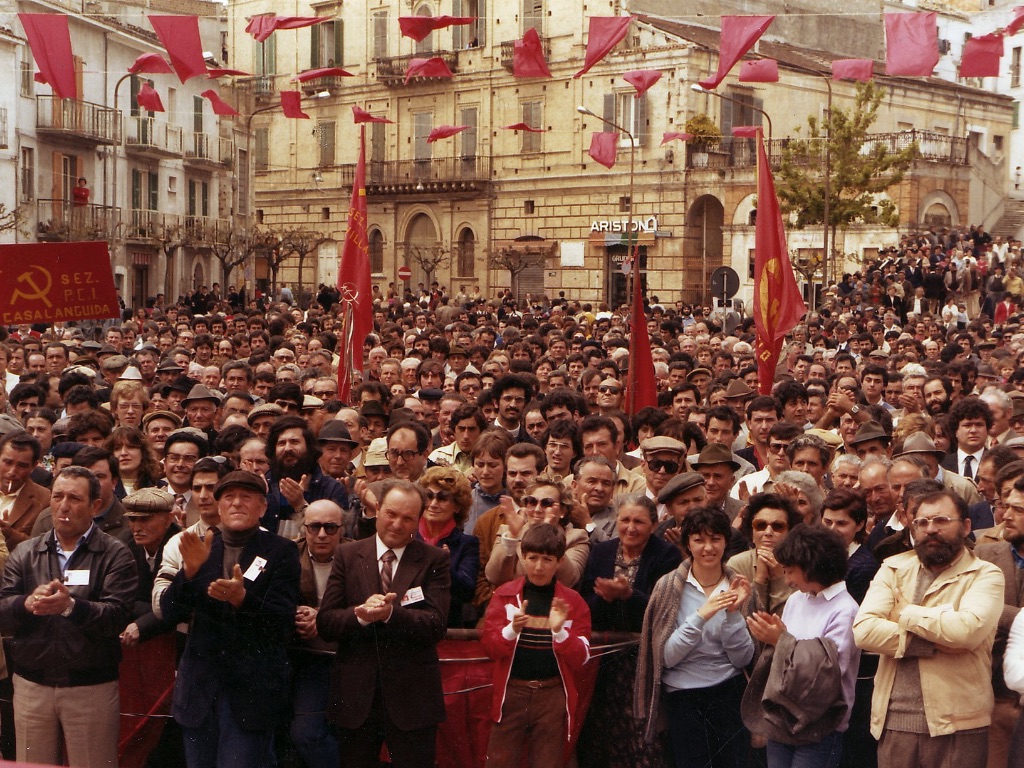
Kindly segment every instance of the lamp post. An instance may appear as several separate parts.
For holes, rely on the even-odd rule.
[[[640,279],[639,271],[640,266],[638,254],[632,244],[634,237],[633,228],[634,224],[635,184],[635,158],[636,142],[632,132],[612,121],[599,115],[582,105],[578,105],[577,112],[583,115],[593,117],[629,137],[630,161],[628,186],[629,204],[626,241],[627,247],[627,258],[631,266],[627,286],[628,301],[632,300],[636,281]],[[635,404],[636,386],[629,386],[627,396],[627,412],[631,415],[635,415]],[[631,340],[636,330],[631,329]]]

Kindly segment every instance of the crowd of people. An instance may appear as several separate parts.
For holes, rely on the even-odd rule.
[[[556,298],[517,303],[510,294],[377,291],[361,380],[344,401],[338,387],[340,312],[325,288],[306,309],[285,300],[249,309],[202,290],[202,314],[191,301],[139,311],[103,328],[65,326],[12,328],[0,344],[0,562],[0,611],[17,759],[40,764],[118,765],[121,658],[134,656],[175,676],[172,712],[146,764],[202,766],[376,766],[384,744],[395,766],[432,766],[446,706],[437,647],[451,628],[475,630],[494,667],[487,763],[496,766],[808,766],[1001,768],[1024,765],[1019,697],[1024,688],[1024,397],[1021,250],[978,229],[910,236],[825,292],[822,304],[791,331],[768,394],[760,394],[752,322],[697,306],[664,306],[652,295],[647,310],[659,403],[628,415],[629,311]],[[595,654],[598,637],[617,638]]]

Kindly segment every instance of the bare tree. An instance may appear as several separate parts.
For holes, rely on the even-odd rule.
[[[244,264],[252,252],[248,247],[250,234],[249,232],[230,227],[224,235],[211,244],[211,251],[221,264],[223,279],[225,287],[230,284],[231,276],[234,269]]]
[[[309,230],[293,229],[295,230],[285,230],[281,235],[280,250],[287,256],[294,255],[298,257],[298,277],[296,291],[296,296],[302,308],[306,307],[304,285],[304,262],[308,255],[316,251],[328,238],[318,232]],[[276,273],[275,275],[275,296],[276,294]]]
[[[451,257],[451,249],[445,247],[441,241],[431,245],[407,245],[405,248],[407,261],[411,261],[418,265],[426,276],[426,281],[428,288],[434,281],[434,276],[438,268],[446,264],[450,265]]]
[[[520,297],[519,286],[519,276],[529,268],[543,265],[546,259],[552,252],[554,245],[545,243],[541,244],[509,246],[493,249],[488,252],[488,265],[490,269],[508,271],[511,289],[518,302]]]
[[[179,249],[191,242],[186,229],[178,217],[159,217],[153,233],[165,258],[166,266],[164,292],[166,299],[176,300],[178,293],[174,288],[172,279],[177,270],[174,267],[174,258]]]

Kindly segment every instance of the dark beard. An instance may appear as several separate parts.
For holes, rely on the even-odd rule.
[[[944,568],[954,561],[963,549],[963,542],[952,543],[932,538],[927,538],[916,543],[914,548],[922,564],[929,569]],[[935,542],[939,546],[924,546]]]
[[[271,474],[273,478],[280,480],[282,478],[287,477],[299,482],[304,474],[311,476],[318,465],[315,459],[308,454],[302,457],[291,467],[285,467],[276,456],[270,459]]]
[[[949,400],[946,400],[939,403],[934,403],[926,406],[926,409],[931,416],[935,416],[942,415],[948,411]]]

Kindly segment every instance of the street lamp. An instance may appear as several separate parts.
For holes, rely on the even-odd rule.
[[[723,100],[748,108],[761,114],[765,119],[768,129],[768,141],[772,142],[772,122],[769,114],[765,111],[748,103],[732,97],[710,90],[706,89],[696,83],[691,85],[691,90],[707,95],[711,95]]]
[[[629,204],[626,241],[627,245],[627,258],[631,266],[627,288],[628,301],[632,301],[635,286],[634,281],[640,279],[639,271],[640,265],[636,249],[632,246],[634,217],[635,157],[636,143],[632,132],[612,121],[599,115],[582,105],[578,105],[576,111],[582,115],[593,117],[627,136],[629,140],[630,160],[628,188]],[[635,404],[636,386],[629,386],[627,396],[628,400],[627,406],[629,415],[635,414]],[[636,332],[634,328],[630,336]]]

